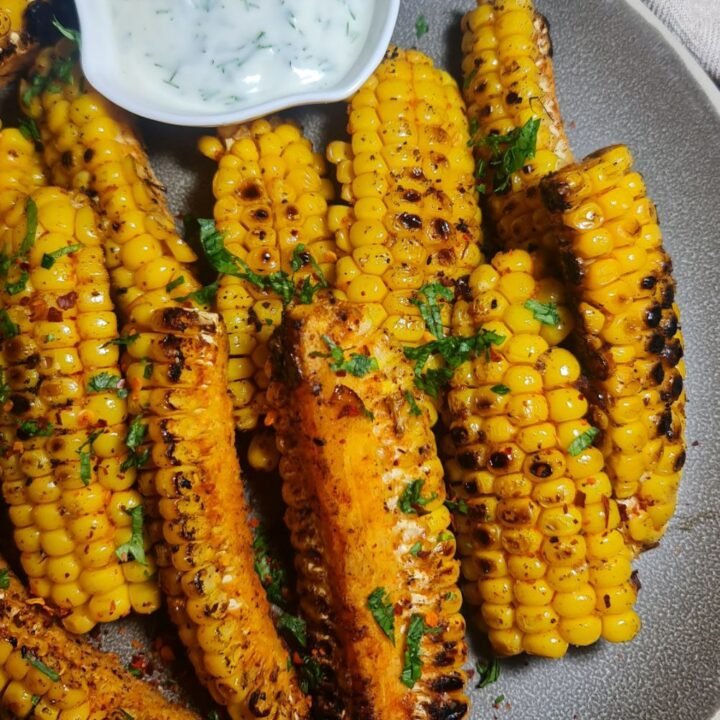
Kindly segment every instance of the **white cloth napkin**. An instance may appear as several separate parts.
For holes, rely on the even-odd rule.
[[[720,0],[642,0],[655,13],[694,55],[703,67],[716,82],[720,82]]]

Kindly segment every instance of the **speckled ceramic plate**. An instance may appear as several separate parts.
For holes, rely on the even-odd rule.
[[[600,645],[573,651],[561,662],[526,657],[503,662],[500,680],[485,689],[472,691],[472,719],[545,720],[710,720],[720,707],[720,369],[719,357],[720,237],[720,93],[681,47],[672,45],[637,0],[536,0],[549,21],[554,44],[558,94],[573,148],[578,158],[611,142],[628,143],[659,209],[666,244],[674,258],[686,345],[689,402],[688,455],[678,510],[662,545],[638,560],[642,588],[638,603],[644,624],[639,637],[628,646]],[[146,123],[143,128],[158,174],[167,183],[174,210],[205,216],[211,214],[210,165],[193,150],[199,132]],[[395,38],[399,44],[416,45],[457,76],[459,70],[460,18],[475,0],[403,0]],[[172,630],[161,617],[142,621],[130,620],[102,630],[97,642],[127,659],[157,635],[172,636]],[[344,106],[331,104],[292,112],[319,144],[344,135]],[[167,670],[157,661],[153,677],[172,693],[188,699],[187,689],[197,685],[180,659]],[[277,485],[265,479],[253,487],[262,508],[279,507]],[[415,19],[422,12],[431,28],[418,42],[414,34]],[[204,703],[203,694],[189,692],[195,702]],[[474,651],[481,647],[480,638],[470,637]],[[506,699],[496,708],[493,703],[500,694]],[[270,526],[281,528],[276,516]]]

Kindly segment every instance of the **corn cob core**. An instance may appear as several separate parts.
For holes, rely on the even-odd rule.
[[[4,407],[1,420],[4,452],[0,460],[3,492],[15,530],[14,536],[33,593],[48,600],[66,613],[65,626],[74,632],[87,632],[95,623],[113,620],[134,610],[148,614],[159,607],[159,593],[152,579],[155,567],[132,562],[121,564],[115,550],[131,538],[131,517],[126,513],[142,501],[134,488],[135,470],[124,470],[127,408],[118,367],[117,329],[96,215],[85,199],[52,187],[37,189],[29,196],[21,196],[1,220],[0,247],[10,266],[1,296],[6,321],[2,349]],[[31,202],[37,209],[37,230],[35,234],[29,218]],[[30,246],[24,253],[22,243],[28,237]],[[49,256],[53,262],[49,268],[42,266]]]
[[[341,255],[336,267],[336,287],[349,302],[369,306],[375,326],[387,329],[394,338],[405,344],[419,344],[427,333],[419,309],[412,302],[423,285],[434,282],[451,285],[471,272],[481,260],[478,242],[481,236],[479,211],[473,175],[474,165],[464,107],[457,85],[448,74],[434,67],[430,59],[418,51],[391,48],[382,64],[350,101],[348,126],[351,142],[332,142],[328,148],[328,159],[337,166],[337,179],[342,185],[341,198],[351,205],[330,207],[329,223]],[[444,326],[449,327],[449,304],[443,311]]]
[[[160,541],[156,548],[162,589],[166,594],[169,612],[199,676],[217,701],[227,706],[232,719],[262,717],[296,719],[307,717],[307,704],[288,665],[288,655],[274,630],[265,593],[253,568],[252,539],[247,521],[249,516],[235,450],[230,399],[226,389],[227,338],[218,315],[180,308],[157,310],[149,330],[143,330],[124,358],[124,371],[131,387],[130,410],[135,413],[147,412],[147,442],[151,452],[150,469],[140,471],[140,486],[151,522],[151,534]],[[149,360],[152,370],[145,372]]]
[[[102,653],[84,642],[65,633],[58,623],[39,606],[31,602],[20,582],[10,573],[4,561],[0,558],[0,574],[4,579],[0,589],[0,715],[9,712],[13,718],[40,718],[50,720],[85,720],[91,718],[117,718],[130,716],[137,720],[198,720],[195,713],[166,701],[155,688],[131,675],[123,669],[114,655]]]
[[[463,594],[498,654],[509,655],[525,652],[550,657],[564,656],[569,644],[589,645],[601,637],[614,642],[632,639],[639,627],[639,620],[632,608],[637,593],[631,578],[631,553],[618,529],[621,518],[603,464],[602,452],[593,446],[573,449],[571,444],[591,427],[586,417],[589,403],[577,387],[581,366],[569,351],[555,346],[567,333],[540,323],[526,307],[527,300],[544,299],[543,280],[534,280],[532,257],[518,250],[497,255],[491,265],[481,265],[470,277],[471,300],[457,302],[453,330],[463,336],[483,329],[497,333],[504,339],[485,356],[466,363],[456,370],[448,396],[449,424],[446,471],[451,497],[460,505],[455,518],[464,579]],[[554,301],[562,303],[562,295],[555,294]]]
[[[21,107],[38,125],[43,143],[44,155],[53,182],[61,186],[87,192],[96,198],[110,241],[106,247],[107,262],[118,307],[124,318],[146,325],[155,307],[174,303],[173,298],[183,297],[200,286],[188,265],[196,260],[195,254],[178,235],[161,186],[150,168],[146,154],[129,125],[127,117],[88,85],[75,62],[76,46],[68,41],[63,41],[54,47],[43,50],[34,64],[30,81],[22,81],[20,91]]]
[[[444,504],[443,470],[436,453],[428,408],[414,416],[406,395],[413,392],[413,374],[400,349],[387,332],[377,332],[369,309],[343,302],[299,306],[289,311],[283,324],[274,361],[275,379],[267,395],[275,408],[285,496],[291,504],[286,517],[298,552],[297,566],[305,608],[317,606],[307,617],[311,631],[319,626],[320,637],[330,629],[337,635],[326,640],[337,664],[342,695],[353,717],[404,718],[464,718],[468,703],[464,693],[464,621],[459,612],[461,600],[456,584],[459,569],[454,557],[454,538],[448,531],[450,516]],[[370,354],[380,367],[360,377],[330,369],[327,337],[349,353]],[[416,615],[430,628],[420,637],[418,677],[408,684],[402,682],[408,630]],[[370,596],[379,589],[386,595],[394,625],[391,642],[369,610]],[[413,504],[408,495],[414,483],[421,496]],[[324,623],[323,612],[334,621],[334,628]],[[328,717],[345,717],[338,711]]]
[[[212,184],[215,198],[214,216],[217,229],[223,233],[227,249],[246,263],[252,272],[264,276],[280,271],[293,275],[296,283],[301,283],[306,276],[316,282],[310,258],[317,262],[326,278],[331,281],[337,254],[327,224],[327,201],[333,197],[333,188],[326,176],[325,160],[312,147],[296,125],[278,120],[261,119],[248,125],[223,129],[219,137],[203,137],[199,145],[201,152],[219,164]],[[268,337],[279,323],[283,307],[282,299],[275,292],[263,290],[247,280],[229,275],[221,277],[216,306],[227,327],[230,346],[229,377],[237,427],[241,430],[253,429],[263,411],[264,395],[268,382],[265,372]],[[304,265],[294,274],[291,263],[298,245],[303,245],[307,254],[300,257]],[[249,456],[265,467],[268,459],[263,455],[256,459],[251,452]]]
[[[685,406],[683,345],[670,258],[663,247],[655,207],[647,197],[642,177],[632,170],[632,156],[625,146],[615,146],[603,150],[543,181],[542,191],[548,208],[558,213],[562,224],[559,245],[569,281],[573,286],[580,322],[578,330],[582,353],[590,372],[594,398],[593,421],[603,432],[602,446],[615,495],[623,511],[628,538],[642,548],[659,541],[675,508],[678,487],[685,458],[684,431],[684,410]]]

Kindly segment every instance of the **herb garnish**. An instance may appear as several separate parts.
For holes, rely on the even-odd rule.
[[[122,399],[128,397],[129,393],[128,389],[124,385],[124,381],[120,376],[105,372],[101,372],[89,379],[87,387],[88,392],[95,393],[113,389],[117,391],[118,397]]]
[[[75,43],[79,45],[81,37],[79,31],[75,29],[66,27],[59,21],[57,17],[53,17],[52,25],[56,28],[61,35]]]
[[[301,688],[306,694],[316,689],[321,681],[325,678],[325,672],[324,667],[319,664],[316,660],[309,656],[304,656],[302,663],[299,667],[299,683]]]
[[[524,307],[532,312],[535,319],[544,324],[555,327],[559,326],[561,321],[556,303],[551,301],[547,303],[543,303],[533,299],[529,299],[524,303]]]
[[[339,346],[327,335],[321,335],[322,339],[329,349],[330,353],[323,353],[316,351],[310,352],[310,357],[322,357],[331,359],[330,368],[334,373],[345,372],[356,377],[363,377],[369,373],[378,370],[378,364],[376,359],[370,356],[358,353],[352,353],[349,358],[345,358],[343,349]]]
[[[423,36],[428,33],[429,29],[429,25],[426,18],[422,13],[416,18],[415,27],[415,31],[417,39],[419,39]]]
[[[287,601],[285,596],[287,583],[287,575],[285,570],[270,553],[267,537],[263,527],[259,526],[256,530],[253,542],[254,562],[254,568],[270,602],[280,607],[285,607]]]
[[[423,507],[437,498],[437,493],[433,493],[430,497],[425,498],[421,497],[421,494],[424,483],[424,479],[416,479],[411,481],[401,494],[398,504],[398,508],[404,513],[409,514],[417,514],[418,508]]]
[[[41,136],[38,128],[35,122],[32,118],[22,118],[18,124],[18,128],[21,133],[26,139],[36,143],[41,142]]]
[[[595,438],[599,435],[600,431],[598,428],[591,427],[577,436],[570,444],[567,449],[568,453],[572,456],[576,456],[592,445]]]
[[[402,683],[412,689],[421,675],[422,663],[420,655],[420,644],[424,635],[442,632],[442,627],[432,628],[427,625],[422,615],[418,614],[413,614],[410,619],[406,639],[403,668],[400,678]]]
[[[285,630],[289,631],[304,649],[307,645],[307,628],[305,620],[301,618],[286,612],[281,612],[277,622],[277,626],[279,630]]]
[[[411,391],[405,391],[405,398],[408,403],[410,407],[410,411],[411,415],[416,416],[421,416],[422,412],[416,401],[414,396]]]
[[[101,348],[105,349],[111,345],[116,345],[122,347],[126,347],[135,342],[140,336],[139,332],[135,334],[127,335],[118,337],[106,342],[101,345]]]
[[[510,388],[503,384],[497,384],[491,387],[492,392],[498,395],[505,395],[510,393]]]
[[[493,657],[488,663],[478,659],[475,665],[475,668],[479,676],[476,688],[483,688],[497,681],[500,674],[500,664],[497,658]]]
[[[10,339],[17,336],[19,334],[20,330],[19,326],[12,321],[6,309],[0,309],[0,337],[3,339]]]
[[[18,280],[14,282],[7,282],[5,285],[5,291],[12,296],[24,291],[26,288],[29,277],[29,273],[25,270],[21,270]]]
[[[166,292],[170,293],[175,289],[181,285],[185,283],[185,279],[182,275],[169,282],[166,286]]]
[[[211,305],[214,301],[219,288],[219,279],[184,296],[173,298],[177,302],[184,302],[188,300],[191,300],[201,305]]]
[[[116,554],[121,563],[127,562],[133,560],[145,565],[147,564],[144,548],[143,528],[144,526],[144,512],[143,505],[139,504],[133,508],[124,510],[131,518],[131,537],[129,541],[119,546],[116,551]]]
[[[29,664],[47,677],[53,682],[58,682],[61,676],[54,670],[49,667],[26,648],[24,645],[21,649],[21,657],[26,660]]]
[[[9,570],[8,568],[0,568],[0,589],[4,590],[8,589],[10,585]]]
[[[130,451],[128,457],[121,463],[120,468],[121,472],[125,472],[131,468],[142,468],[149,460],[151,453],[149,448],[144,449],[142,452],[138,453],[138,448],[144,443],[148,430],[147,425],[143,422],[141,416],[135,416],[132,421],[129,427],[125,442],[126,446]]]
[[[410,554],[416,557],[418,556],[422,549],[422,543],[418,541],[411,546],[409,550]]]
[[[50,253],[44,253],[41,259],[41,268],[50,269],[59,258],[76,252],[84,246],[79,243],[70,245],[60,248]]]
[[[101,430],[97,430],[89,433],[87,440],[76,450],[80,458],[80,479],[86,487],[90,482],[92,477],[91,458],[94,454],[93,442],[105,431]]]
[[[18,434],[26,438],[37,437],[48,437],[52,435],[55,426],[51,423],[42,424],[37,420],[31,419],[21,422],[18,426]]]
[[[441,308],[438,302],[439,298],[446,301],[451,301],[455,295],[452,290],[438,282],[434,282],[422,286],[417,292],[418,295],[424,296],[424,300],[417,298],[411,298],[410,303],[418,307],[427,328],[435,338],[440,339],[444,336],[441,313]]]
[[[446,500],[444,504],[450,512],[456,512],[463,515],[468,515],[468,505],[466,500],[461,498],[457,501]]]
[[[376,587],[367,598],[367,606],[376,622],[385,635],[395,644],[394,631],[394,610],[388,594],[383,587]]]

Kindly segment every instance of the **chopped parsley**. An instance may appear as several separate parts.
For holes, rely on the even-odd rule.
[[[127,347],[138,339],[139,339],[140,335],[139,333],[123,336],[118,337],[104,343],[101,347],[104,349],[112,345],[116,345],[122,347]]]
[[[20,330],[19,326],[12,321],[6,309],[0,309],[0,337],[3,339],[10,339],[17,336],[19,334]]]
[[[299,668],[299,683],[303,692],[308,693],[316,689],[325,677],[325,669],[315,660],[309,656],[305,656]]]
[[[455,512],[464,515],[468,515],[468,505],[465,499],[460,498],[457,502],[449,500],[446,500],[444,504],[450,512]]]
[[[190,300],[199,304],[200,305],[211,305],[214,301],[219,288],[219,279],[212,283],[188,294],[184,296],[174,298],[176,302],[183,302]]]
[[[291,633],[292,635],[304,649],[307,645],[307,628],[305,620],[299,617],[286,612],[281,612],[277,622],[277,626],[279,630],[285,630]]]
[[[24,438],[39,437],[48,437],[52,435],[54,428],[52,423],[41,424],[40,422],[34,419],[30,419],[21,422],[18,426],[18,435],[20,435]]]
[[[440,339],[444,336],[441,314],[441,309],[438,300],[452,301],[454,295],[453,291],[449,288],[437,282],[433,282],[422,286],[417,292],[418,295],[424,296],[424,300],[418,297],[410,299],[410,302],[418,307],[427,328],[435,338]]]
[[[452,532],[446,530],[441,532],[438,536],[438,542],[453,541],[455,537]],[[445,504],[447,507],[447,502]]]
[[[475,668],[478,674],[478,681],[475,688],[483,688],[497,681],[500,674],[500,664],[497,658],[493,658],[488,662],[478,660],[475,665]]]
[[[58,682],[61,676],[54,670],[49,667],[26,648],[24,645],[21,649],[21,657],[26,660],[29,664],[47,677],[53,682]]]
[[[82,482],[86,486],[90,483],[92,476],[91,458],[94,454],[93,442],[105,431],[101,430],[90,432],[87,439],[76,451],[80,458],[80,477]]]
[[[270,602],[282,608],[286,606],[286,588],[288,581],[286,571],[271,554],[266,534],[260,525],[256,530],[253,542],[254,562],[254,568]]]
[[[383,587],[376,587],[367,598],[367,606],[376,622],[385,635],[395,644],[394,629],[394,610],[388,594]]]
[[[437,397],[440,391],[450,380],[455,369],[472,356],[484,353],[488,359],[491,346],[500,344],[505,340],[504,336],[498,334],[481,328],[474,336],[451,336],[438,339],[417,347],[404,347],[405,357],[415,362],[414,374],[416,386],[433,397]],[[439,355],[444,359],[446,366],[422,372],[427,362],[432,355]]]
[[[38,215],[37,206],[34,200],[28,196],[25,207],[26,219],[26,231],[17,254],[15,255],[15,259],[25,257],[32,247],[35,241],[37,230]]]
[[[418,508],[423,507],[437,498],[437,493],[433,493],[430,497],[422,498],[421,494],[424,483],[424,479],[415,479],[408,484],[401,494],[398,504],[399,509],[404,513],[409,514],[417,514]]]
[[[9,572],[8,568],[0,568],[0,589],[5,590],[9,588],[10,584]]]
[[[570,444],[567,449],[568,453],[572,456],[576,456],[586,449],[590,447],[595,439],[600,434],[600,429],[593,427],[591,427],[577,436]]]
[[[497,696],[493,702],[493,704],[496,708],[498,706],[505,701],[505,697],[504,694],[500,694],[502,695]]]
[[[148,429],[146,424],[142,422],[142,417],[136,415],[131,422],[125,442],[126,446],[130,451],[128,457],[121,463],[120,468],[121,472],[125,472],[131,468],[141,468],[148,462],[151,452],[149,448],[144,449],[141,453],[138,450],[145,440]]]
[[[404,654],[403,669],[400,677],[401,683],[412,689],[421,675],[422,665],[422,661],[420,655],[420,644],[424,635],[434,633],[441,632],[441,628],[432,628],[426,625],[425,621],[422,615],[416,613],[411,616],[406,637],[406,642]]]
[[[170,293],[185,282],[185,278],[181,275],[168,283],[166,286],[166,292]]]
[[[554,302],[543,303],[532,299],[525,301],[524,307],[533,313],[534,318],[544,324],[554,327],[558,327],[561,321],[556,303]]]
[[[422,412],[416,401],[414,396],[411,391],[405,391],[405,398],[408,403],[410,407],[410,414],[414,416],[421,416]]]
[[[497,384],[491,387],[492,392],[498,395],[505,395],[510,393],[510,388],[503,384]]]
[[[46,91],[56,93],[61,91],[59,83],[66,85],[73,82],[73,77],[72,73],[78,53],[78,47],[76,47],[69,57],[59,57],[54,60],[47,74],[35,73],[29,77],[21,97],[21,104],[28,107],[33,99]]]
[[[61,35],[75,43],[78,44],[80,43],[80,33],[78,30],[64,26],[57,18],[58,17],[53,17],[52,25],[54,26]]]
[[[7,282],[5,285],[5,291],[12,296],[24,291],[26,288],[29,277],[29,273],[25,270],[21,270],[18,280],[13,282]]]
[[[80,243],[76,243],[71,245],[60,248],[50,253],[44,253],[41,260],[41,268],[50,269],[59,258],[76,252],[84,246]]]
[[[321,335],[322,339],[329,349],[329,353],[321,353],[316,351],[310,352],[310,357],[321,357],[330,358],[330,369],[336,373],[345,372],[356,377],[363,377],[369,373],[378,370],[378,364],[376,359],[370,356],[358,353],[353,353],[346,359],[343,349],[339,346],[327,335]]]
[[[143,375],[144,379],[148,380],[152,377],[154,368],[154,364],[152,362],[145,360],[143,371]]]
[[[31,118],[22,118],[18,124],[18,128],[21,133],[26,139],[36,143],[41,142],[41,136],[35,121]]]
[[[116,551],[116,554],[121,563],[128,562],[133,560],[145,565],[147,564],[144,547],[143,529],[144,527],[144,511],[142,504],[130,509],[125,509],[125,513],[131,517],[131,537],[129,541],[119,546]]]
[[[417,39],[419,39],[429,32],[429,26],[428,22],[426,18],[423,14],[417,16],[415,24],[415,31]]]
[[[34,243],[37,231],[37,205],[32,198],[28,197],[25,205],[26,223],[26,230],[17,252],[10,256],[4,253],[0,254],[0,276],[7,278],[13,265],[19,260],[24,260]],[[5,283],[5,289],[8,294],[15,295],[25,290],[29,274],[26,270],[22,269],[17,280]],[[8,339],[18,334],[19,328],[10,321],[6,310],[2,310],[3,315],[0,321],[0,329],[4,337]],[[12,327],[17,328],[15,332]]]
[[[410,554],[416,557],[418,556],[422,549],[422,543],[418,541],[411,546],[409,550]]]
[[[490,150],[490,157],[487,161],[483,161],[482,173],[486,166],[494,171],[493,184],[492,190],[498,194],[507,191],[510,186],[512,174],[523,168],[529,158],[534,157],[536,151],[537,137],[540,122],[540,118],[531,118],[522,127],[516,128],[506,135],[491,134],[480,140],[474,138],[475,132],[468,144],[472,145],[484,145]]]
[[[313,284],[312,280],[309,275],[305,277],[300,285],[296,288],[298,301],[301,304],[309,304],[311,303],[315,293],[319,290],[328,288],[328,283],[322,270],[317,262],[310,252],[307,251],[304,244],[301,243],[294,249],[290,264],[294,274],[309,262],[317,278],[317,283]]]
[[[96,393],[111,390],[116,390],[119,398],[126,398],[130,393],[124,385],[124,380],[119,376],[106,372],[102,372],[90,378],[87,387],[88,392]]]

